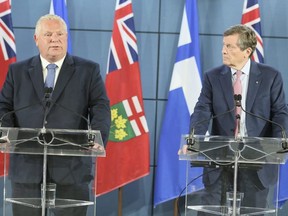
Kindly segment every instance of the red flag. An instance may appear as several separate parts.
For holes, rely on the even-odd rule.
[[[5,80],[9,65],[14,62],[16,61],[16,48],[14,35],[12,26],[11,9],[10,1],[9,0],[5,0],[0,2],[0,66],[1,64],[0,71],[0,88],[2,88],[2,86]],[[0,175],[3,176],[4,174],[4,156],[1,152],[0,155]]]
[[[135,33],[132,6],[131,0],[118,0],[116,4],[115,15],[109,54],[106,81],[105,83],[108,95],[110,99],[112,119],[108,144],[106,150],[106,158],[97,158],[97,196],[104,194],[123,186],[144,176],[149,174],[149,133],[145,116],[143,103],[141,82],[138,58],[137,41]]]
[[[248,26],[253,29],[256,34],[257,40],[257,44],[256,49],[253,54],[252,59],[257,62],[263,63],[264,61],[264,52],[262,36],[261,31],[261,26],[260,11],[259,7],[258,0],[244,0],[243,12],[241,22],[241,24]]]

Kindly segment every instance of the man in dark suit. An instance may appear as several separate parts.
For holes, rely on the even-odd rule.
[[[195,128],[195,134],[204,135],[208,129],[209,125],[208,121],[199,124],[199,122],[225,112],[227,113],[214,118],[213,117],[210,135],[234,136],[236,125],[236,115],[233,109],[235,105],[234,98],[233,86],[236,79],[235,71],[241,71],[242,97],[242,107],[247,111],[261,117],[276,122],[288,130],[288,112],[284,92],[283,83],[280,72],[269,66],[251,61],[250,59],[256,47],[257,41],[254,31],[245,25],[236,25],[228,29],[224,32],[222,53],[223,59],[223,65],[215,68],[209,71],[204,74],[203,85],[201,93],[191,118],[191,128]],[[265,165],[259,170],[251,169],[247,168],[239,169],[238,176],[238,186],[237,190],[244,193],[244,197],[242,203],[245,206],[258,207],[265,207],[267,202],[268,187],[275,184],[277,176],[277,169],[269,165]],[[207,205],[225,205],[225,197],[223,201],[222,189],[224,184],[227,190],[233,190],[233,180],[234,172],[232,168],[220,168],[213,172],[208,173],[212,168],[204,168],[203,182],[205,187],[202,199],[202,204]],[[277,125],[248,114],[242,111],[240,121],[240,133],[242,137],[281,137],[281,128]],[[211,215],[200,212],[197,215]],[[232,109],[232,112],[226,112]]]
[[[74,56],[67,53],[67,27],[63,19],[55,15],[45,15],[39,19],[36,25],[34,39],[39,50],[40,54],[26,60],[10,65],[6,80],[0,95],[0,116],[12,111],[27,107],[3,118],[2,126],[26,128],[41,128],[43,127],[57,129],[74,129],[87,130],[88,126],[87,118],[92,129],[100,131],[105,146],[108,138],[111,118],[110,107],[104,84],[100,74],[99,64]],[[47,181],[56,183],[56,198],[63,198],[81,200],[89,200],[89,184],[93,178],[92,161],[91,157],[72,157],[48,156]],[[43,163],[42,156],[38,155],[32,155],[12,154],[10,160],[9,178],[11,179],[13,197],[32,197],[40,194],[40,185],[42,182]],[[47,107],[42,103],[44,98],[45,90],[44,84],[47,76],[47,70],[46,66],[51,63],[56,64],[56,71],[50,106],[44,122],[44,112]],[[86,215],[87,207],[79,207],[75,208],[66,208],[53,210],[55,215],[73,215],[82,216]],[[13,204],[13,215],[41,215],[41,210]],[[103,146],[95,143],[93,148],[103,150]]]

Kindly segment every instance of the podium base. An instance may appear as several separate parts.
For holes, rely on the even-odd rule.
[[[221,206],[203,205],[200,205],[196,206],[187,206],[187,208],[192,210],[209,213],[211,214],[225,216],[230,216],[230,214],[228,214],[228,207],[226,206]],[[275,209],[260,208],[252,207],[241,207],[239,216],[261,215],[266,214],[275,213]]]
[[[65,208],[72,207],[87,206],[94,205],[94,202],[90,201],[77,200],[69,199],[56,199],[55,201],[55,205],[51,206],[46,206],[46,208]],[[25,206],[35,208],[42,208],[41,199],[42,198],[5,198],[6,202],[8,202]]]

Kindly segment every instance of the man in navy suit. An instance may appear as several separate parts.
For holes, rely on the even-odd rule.
[[[67,27],[63,19],[58,16],[49,14],[44,16],[39,19],[36,25],[34,37],[35,42],[39,50],[40,54],[26,60],[10,65],[6,80],[0,95],[0,117],[5,114],[14,110],[15,114],[7,115],[3,119],[2,126],[26,128],[41,128],[43,127],[57,129],[74,129],[87,130],[88,126],[87,118],[93,130],[100,130],[105,145],[107,141],[109,133],[111,117],[109,100],[106,94],[105,86],[100,74],[99,64],[74,56],[67,53]],[[93,178],[92,158],[88,157],[73,157],[48,156],[47,181],[56,183],[56,197],[61,198],[81,200],[89,200],[89,185]],[[13,197],[32,197],[40,194],[40,185],[42,182],[43,160],[41,155],[32,155],[12,154],[10,160],[9,178],[11,179]],[[53,63],[57,65],[50,107],[49,106],[45,123],[44,118],[45,105],[42,102],[44,97],[45,91],[44,83],[47,75],[47,70],[46,65]],[[55,215],[68,216],[74,215],[81,216],[86,215],[87,207],[78,207],[76,208],[65,208],[53,210]],[[14,204],[13,207],[13,215],[41,215],[41,210]],[[93,148],[101,150],[103,147],[96,143]],[[22,110],[16,111],[22,107],[28,107]]]
[[[209,121],[202,121],[221,114],[220,116],[213,118],[210,133],[211,135],[234,136],[236,121],[235,112],[226,112],[233,109],[235,105],[233,87],[236,78],[235,71],[241,71],[242,97],[241,105],[247,111],[261,117],[277,123],[288,129],[288,112],[285,98],[282,78],[280,72],[269,66],[255,62],[250,59],[256,47],[257,41],[254,31],[245,25],[237,25],[231,27],[224,32],[222,54],[224,64],[209,71],[204,74],[203,85],[202,90],[195,108],[194,112],[191,116],[191,128],[195,128],[195,134],[204,135],[208,129],[209,125]],[[242,202],[243,206],[260,207],[265,207],[267,202],[268,187],[276,183],[277,175],[277,169],[270,165],[266,165],[258,170],[246,168],[239,169],[238,176],[238,186],[237,190],[244,193],[244,197]],[[233,180],[234,172],[232,168],[220,168],[215,171],[208,173],[212,168],[205,168],[204,171],[203,181],[205,188],[201,198],[203,205],[225,205],[225,197],[223,201],[222,187],[225,186],[227,190],[233,190]],[[242,137],[282,137],[281,127],[246,113],[242,111],[240,121],[240,132]],[[210,215],[210,214],[199,212],[198,215]]]

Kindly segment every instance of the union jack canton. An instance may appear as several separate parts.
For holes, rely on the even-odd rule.
[[[107,68],[107,73],[112,72],[116,70],[123,69],[138,61],[138,56],[137,41],[135,33],[132,5],[131,0],[120,0],[116,6],[114,24],[114,30],[111,41],[110,45],[109,58],[108,57],[109,62]]]
[[[253,29],[256,34],[257,40],[257,44],[255,52],[253,54],[252,59],[256,62],[263,63],[264,61],[264,55],[263,42],[261,34],[260,10],[259,7],[258,0],[244,0],[244,4],[242,18],[241,23]]]

